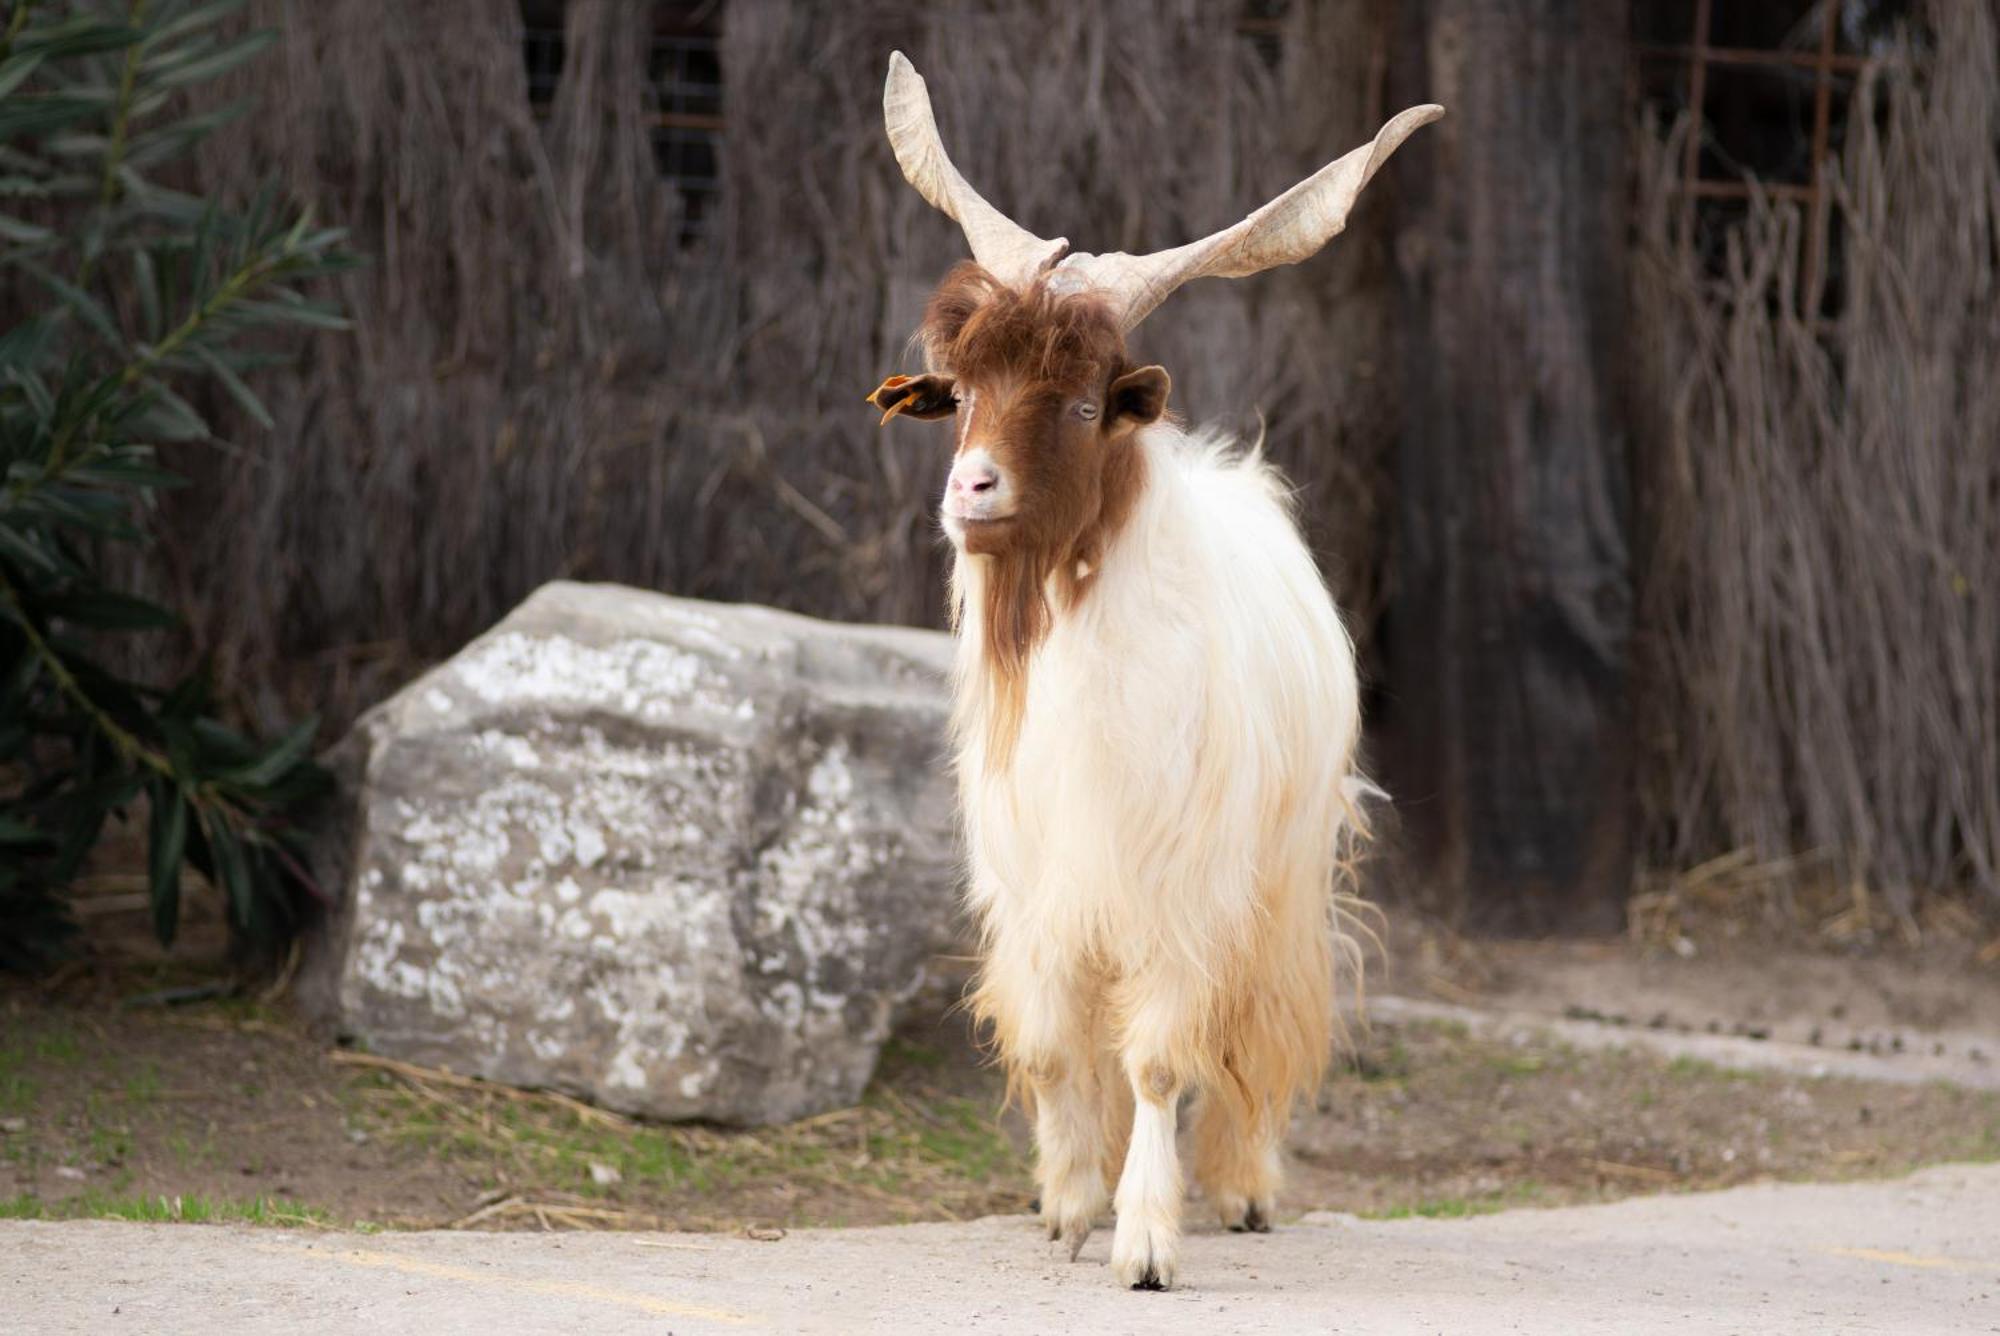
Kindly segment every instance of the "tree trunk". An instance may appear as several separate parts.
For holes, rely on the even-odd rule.
[[[1625,6],[1577,0],[1438,0],[1404,10],[1401,102],[1437,100],[1449,115],[1420,136],[1401,174],[1405,190],[1405,431],[1396,462],[1400,513],[1396,584],[1386,629],[1390,683],[1388,776],[1404,819],[1416,874],[1475,928],[1511,932],[1594,931],[1616,927],[1630,883],[1633,744],[1627,686],[1632,609],[1627,444],[1623,400]]]

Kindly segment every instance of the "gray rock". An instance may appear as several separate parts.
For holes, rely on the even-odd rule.
[[[825,623],[763,608],[703,603],[612,586],[557,583],[542,588],[493,630],[365,716],[332,755],[342,799],[318,850],[339,902],[312,934],[299,993],[310,1011],[373,1052],[518,1085],[561,1089],[629,1113],[750,1125],[786,1120],[850,1104],[860,1096],[899,1004],[922,984],[927,959],[957,942],[958,847],[944,745],[949,638],[934,632]]]

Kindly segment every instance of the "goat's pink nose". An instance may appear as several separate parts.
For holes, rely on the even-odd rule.
[[[990,466],[981,466],[953,471],[950,481],[951,490],[955,492],[976,495],[992,491],[998,484],[998,472]]]

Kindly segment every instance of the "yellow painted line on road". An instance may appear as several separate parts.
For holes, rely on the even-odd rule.
[[[1832,1248],[1826,1250],[1830,1255],[1912,1268],[1966,1272],[1979,1272],[2000,1271],[2000,1263],[1982,1263],[1950,1258],[1926,1256],[1899,1251],[1862,1248]]]
[[[345,1263],[353,1266],[463,1282],[487,1288],[525,1294],[574,1299],[632,1309],[656,1315],[692,1318],[733,1325],[755,1324],[755,1317],[731,1311],[687,1304],[651,1295],[607,1288],[585,1282],[521,1277],[440,1263],[400,1254],[366,1249],[315,1249],[260,1243],[259,1251]]]

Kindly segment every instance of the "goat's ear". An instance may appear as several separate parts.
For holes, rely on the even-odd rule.
[[[1171,387],[1170,376],[1161,366],[1151,365],[1127,372],[1112,382],[1108,392],[1106,417],[1107,429],[1113,434],[1119,434],[1154,423],[1164,414]]]
[[[889,377],[865,400],[883,411],[882,424],[900,413],[924,420],[951,416],[956,410],[955,381],[952,377],[937,375],[909,376],[898,375]]]

